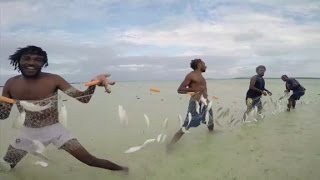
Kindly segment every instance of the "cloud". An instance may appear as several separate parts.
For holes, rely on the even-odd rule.
[[[227,78],[241,76],[251,76],[256,66],[262,64],[267,66],[267,76],[278,76],[283,72],[297,76],[320,76],[318,69],[320,65],[318,59],[320,52],[320,2],[311,0],[303,1],[290,0],[280,1],[259,1],[255,0],[231,1],[189,0],[191,1],[173,0],[156,1],[139,0],[117,1],[113,0],[73,1],[20,1],[16,0],[8,1],[1,0],[0,5],[1,31],[0,46],[0,72],[2,76],[0,84],[8,77],[15,74],[7,59],[19,47],[23,47],[27,45],[38,45],[48,52],[49,60],[49,66],[45,71],[61,74],[69,80],[74,81],[80,81],[87,80],[99,73],[109,71],[116,80],[136,80],[183,79],[186,73],[191,70],[189,66],[190,60],[194,58],[202,58],[206,62],[208,69],[204,76],[215,78]]]

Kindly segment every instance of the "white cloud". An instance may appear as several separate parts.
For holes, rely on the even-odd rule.
[[[320,27],[314,28],[312,33],[307,25],[299,25],[293,24],[285,19],[280,17],[276,17],[254,13],[246,13],[239,15],[233,15],[223,18],[223,21],[218,24],[213,24],[209,22],[192,21],[181,26],[178,25],[176,29],[165,30],[159,29],[157,26],[152,29],[137,28],[126,31],[118,40],[138,45],[155,45],[161,47],[169,47],[167,46],[190,48],[196,47],[202,49],[196,53],[209,55],[216,54],[223,54],[232,52],[233,54],[238,55],[245,53],[244,55],[249,55],[253,53],[257,53],[264,56],[269,54],[272,56],[275,54],[286,54],[291,49],[298,49],[304,47],[309,44],[320,44],[319,33]]]
[[[114,74],[114,78],[124,80],[153,79],[181,79],[190,70],[189,63],[192,58],[201,58],[205,60],[208,66],[206,76],[220,78],[252,75],[256,66],[260,64],[266,64],[268,71],[268,76],[277,76],[283,72],[296,74],[300,76],[320,76],[318,69],[320,65],[318,59],[320,55],[320,1],[307,1],[287,0],[279,2],[274,0],[268,1],[249,0],[241,1],[223,1],[197,0],[185,1],[176,0],[155,1],[139,0],[117,1],[113,0],[75,1],[34,1],[13,1],[0,1],[1,24],[0,55],[1,75],[11,75],[16,74],[9,65],[8,56],[18,48],[33,44],[43,47],[48,53],[49,59],[49,66],[46,70],[52,72],[62,74],[73,80],[88,79],[100,72],[109,71]],[[151,7],[154,13],[144,13],[144,9],[149,11]],[[128,14],[133,16],[129,21]],[[295,70],[299,65],[300,71]]]

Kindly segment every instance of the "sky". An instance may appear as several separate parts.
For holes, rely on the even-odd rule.
[[[314,0],[169,0],[67,0],[0,0],[0,84],[4,83],[9,77],[19,74],[10,64],[8,57],[19,48],[29,45],[35,45],[40,47],[48,53],[49,66],[42,71],[59,74],[69,81],[88,81],[98,74],[108,72],[114,81],[163,80],[183,80],[186,74],[191,71],[190,61],[195,58],[200,58],[207,64],[207,71],[203,74],[207,78],[219,78],[248,77],[255,74],[255,67],[259,65],[265,65],[267,69],[264,77],[279,77],[283,74],[295,77],[299,76],[320,77],[320,0]]]

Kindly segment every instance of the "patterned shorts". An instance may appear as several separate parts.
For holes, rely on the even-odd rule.
[[[198,127],[201,123],[206,124],[206,115],[208,123],[207,126],[213,125],[214,124],[213,119],[213,113],[212,108],[211,106],[209,110],[208,107],[209,102],[207,99],[207,105],[204,104],[198,101],[191,97],[189,101],[188,111],[183,126],[184,127],[187,129],[188,129],[191,127]],[[191,120],[189,123],[189,118],[188,116],[189,112],[191,115]],[[209,113],[208,116],[207,113]]]

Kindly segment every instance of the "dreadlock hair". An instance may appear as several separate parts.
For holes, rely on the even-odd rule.
[[[193,59],[192,61],[191,59],[190,67],[194,70],[196,70],[198,66],[198,64],[202,62],[202,60],[200,59]]]
[[[47,67],[48,65],[48,60],[46,51],[44,51],[39,47],[31,45],[28,46],[23,48],[18,48],[18,50],[13,54],[9,56],[10,63],[13,67],[14,65],[14,70],[16,70],[20,71],[19,66],[19,62],[21,58],[22,55],[29,54],[42,56],[44,57],[43,62],[44,60],[44,67]]]

